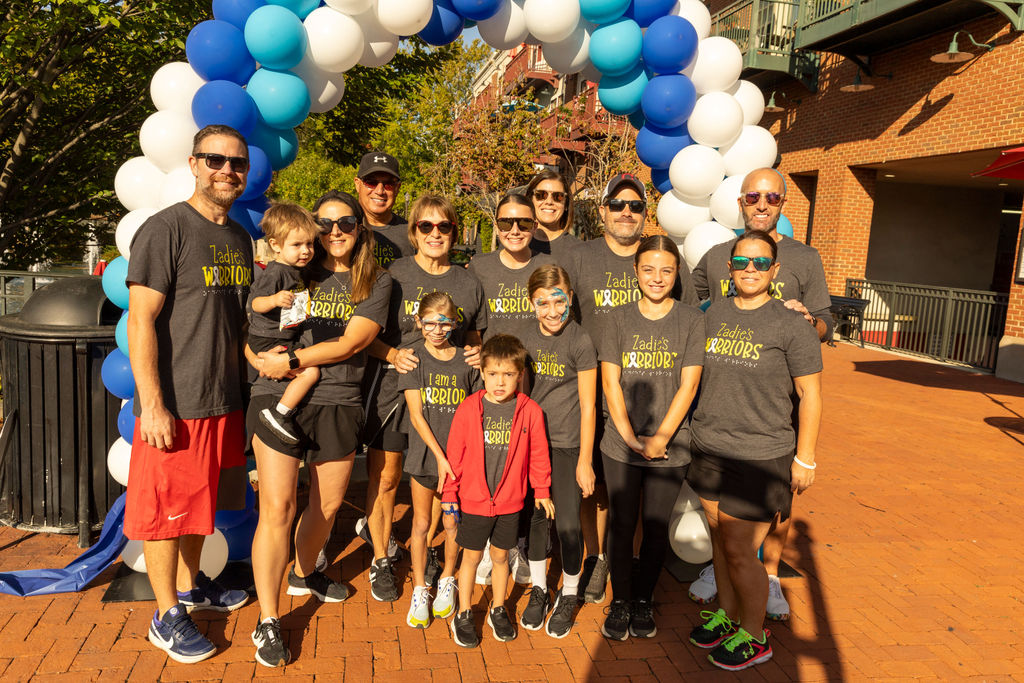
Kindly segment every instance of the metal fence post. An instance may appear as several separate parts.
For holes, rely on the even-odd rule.
[[[950,334],[952,321],[953,305],[953,291],[950,287],[945,290],[945,299],[942,325],[941,329],[939,350],[941,359],[947,360],[951,357]]]

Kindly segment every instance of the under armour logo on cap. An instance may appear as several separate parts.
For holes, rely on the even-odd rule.
[[[382,156],[379,156],[375,155],[373,159],[375,163],[383,163],[388,161],[388,157],[386,155]]]

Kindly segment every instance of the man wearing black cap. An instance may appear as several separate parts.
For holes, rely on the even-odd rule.
[[[398,160],[384,152],[369,152],[361,158],[355,181],[355,186],[359,203],[365,214],[364,224],[375,231],[375,255],[381,267],[388,268],[391,262],[403,256],[413,255],[414,251],[409,241],[407,221],[392,211],[401,185]]]

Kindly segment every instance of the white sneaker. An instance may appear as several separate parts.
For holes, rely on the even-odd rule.
[[[430,608],[430,597],[429,592],[426,586],[417,586],[414,590],[411,600],[410,607],[407,616],[407,623],[410,627],[417,628],[425,628],[429,625],[431,609]]]
[[[532,578],[528,561],[524,554],[518,548],[512,548],[509,552],[509,560],[510,572],[513,577],[515,582],[521,585],[531,585]]]
[[[436,594],[432,607],[433,615],[437,618],[445,619],[455,613],[455,609],[457,594],[457,585],[455,577],[447,577],[440,579]]]
[[[769,619],[777,621],[784,621],[789,619],[790,613],[790,607],[788,602],[782,592],[781,585],[778,577],[773,575],[769,575],[769,592],[766,607],[766,615]]]
[[[328,568],[329,564],[326,554],[326,546],[325,546],[318,555],[315,565],[315,571],[324,572]]]
[[[490,555],[490,544],[488,540],[483,551],[481,559],[476,571],[475,583],[481,585],[491,585],[491,579],[492,561]]]
[[[713,601],[717,596],[717,587],[713,564],[710,564],[701,570],[699,578],[690,585],[688,594],[691,600],[700,604],[707,604]]]
[[[365,516],[358,519],[355,524],[355,533],[368,544],[372,545],[367,519]],[[392,533],[389,539],[387,554],[393,564],[398,563],[402,558],[402,549],[397,543]]]

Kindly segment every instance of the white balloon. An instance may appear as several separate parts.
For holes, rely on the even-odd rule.
[[[743,126],[743,111],[738,101],[726,92],[710,92],[697,98],[693,111],[687,121],[687,129],[691,138],[699,144],[717,148],[729,144],[738,137]]]
[[[581,22],[573,32],[565,39],[556,43],[544,43],[543,48],[543,56],[548,65],[557,72],[564,75],[581,72],[589,63],[589,45],[591,34],[591,30],[587,22]]]
[[[166,174],[161,193],[159,207],[164,208],[176,203],[189,199],[195,191],[196,179],[189,166],[185,165],[177,168]]]
[[[742,53],[733,41],[721,36],[712,36],[701,40],[698,44],[697,54],[693,64],[691,79],[698,94],[727,90],[737,81],[742,70],[743,62]]]
[[[602,74],[589,60],[580,73],[580,78],[584,81],[588,81],[597,84],[601,80]]]
[[[710,210],[715,221],[729,228],[738,229],[744,226],[742,215],[738,203],[738,199],[741,193],[741,188],[744,177],[743,175],[734,175],[726,178],[713,193],[710,200]]]
[[[678,516],[694,510],[703,510],[699,498],[690,485],[685,481],[680,489],[675,505],[674,504],[672,516]]]
[[[375,68],[385,65],[394,57],[398,49],[399,37],[386,30],[380,23],[374,10],[370,10],[354,17],[362,29],[364,40],[364,47],[358,63],[366,67]]]
[[[150,84],[150,94],[156,108],[161,111],[176,111],[191,116],[191,103],[196,92],[206,81],[196,73],[187,62],[170,62],[160,67],[154,75]]]
[[[508,50],[522,43],[527,39],[529,32],[523,7],[524,0],[503,0],[501,8],[495,15],[485,20],[479,21],[477,25],[481,38],[490,46],[498,50]]]
[[[156,111],[146,119],[141,127],[139,137],[143,153],[156,166],[165,173],[186,162],[191,154],[194,136],[199,130],[191,115],[175,111]]]
[[[744,125],[756,125],[763,116],[765,105],[764,95],[756,85],[749,81],[741,79],[726,91],[739,102],[744,114]]]
[[[130,211],[143,208],[163,208],[160,202],[162,186],[164,182],[165,174],[146,157],[142,156],[130,159],[120,166],[116,174],[114,183],[116,196],[123,206]]]
[[[345,86],[345,77],[343,73],[329,73],[320,69],[311,61],[307,52],[306,58],[291,70],[302,79],[306,85],[309,92],[311,103],[310,113],[322,113],[330,110],[339,104],[343,97]]]
[[[220,575],[227,563],[228,557],[228,543],[220,529],[214,529],[213,534],[205,537],[200,558],[200,570],[208,577],[212,579]]]
[[[559,42],[569,37],[580,22],[581,14],[578,0],[526,0],[523,6],[527,26],[531,34],[544,43],[552,43]]]
[[[424,29],[429,22],[433,11],[433,0],[378,0],[376,11],[378,20],[386,30],[399,36],[412,36]]]
[[[325,0],[327,5],[339,11],[349,15],[354,16],[365,12],[373,7],[373,0]]]
[[[700,144],[686,146],[676,154],[669,167],[669,177],[675,191],[685,197],[702,197],[706,199],[719,185],[725,176],[724,163],[720,154],[711,147]]]
[[[712,21],[710,12],[706,5],[700,0],[678,0],[669,14],[683,17],[689,21],[695,29],[700,40],[707,38],[710,34],[711,25]]]
[[[706,252],[716,245],[731,240],[736,236],[733,230],[713,221],[699,224],[693,227],[686,237],[684,244],[684,259],[692,271]]]
[[[657,217],[658,223],[673,240],[680,244],[694,226],[708,221],[712,218],[708,198],[686,198],[681,196],[674,191],[670,191],[662,196],[659,202],[657,210]]]
[[[674,553],[685,562],[692,564],[703,564],[712,559],[712,547],[709,527],[704,514],[701,510],[692,510],[679,516],[669,530],[670,538],[670,544]]]
[[[319,7],[309,14],[303,22],[308,39],[305,60],[310,60],[319,68],[327,72],[336,73],[347,71],[357,64],[362,54],[365,41],[362,27],[354,18],[329,7]]]
[[[115,240],[118,250],[123,257],[129,259],[131,241],[137,231],[146,220],[158,211],[154,208],[146,208],[142,209],[137,209],[126,214],[119,222],[115,231]]]
[[[745,125],[736,140],[720,149],[722,155],[725,162],[726,175],[744,175],[758,168],[774,166],[778,155],[777,141],[767,129],[754,125]]]
[[[108,451],[107,460],[108,471],[113,479],[123,486],[127,486],[129,477],[129,468],[131,456],[131,445],[123,437],[119,437],[111,446]]]
[[[124,564],[134,571],[141,573],[146,573],[147,571],[143,549],[144,547],[144,542],[139,540],[128,540],[121,553],[121,557]]]

